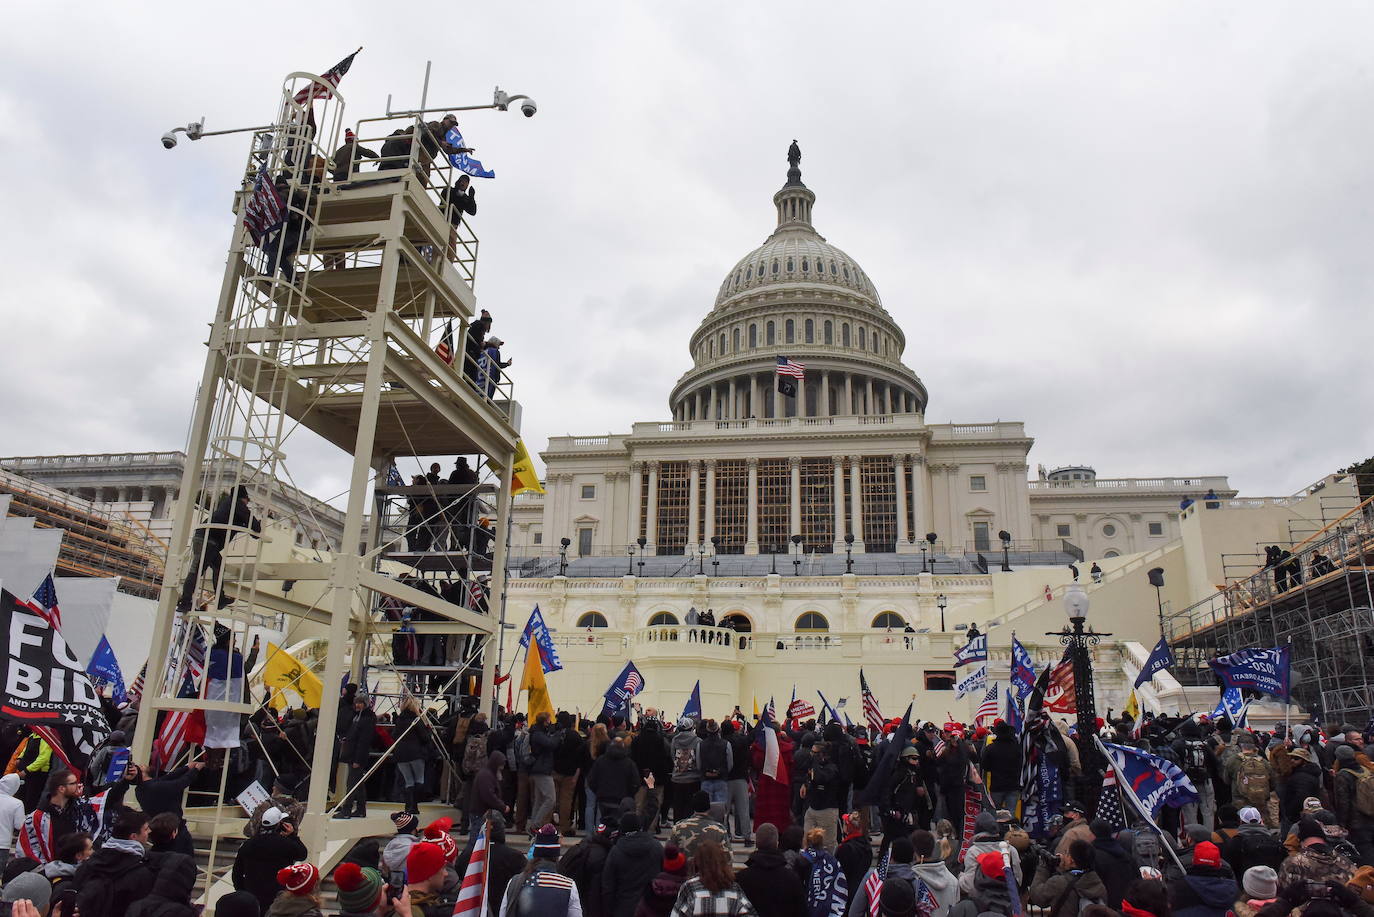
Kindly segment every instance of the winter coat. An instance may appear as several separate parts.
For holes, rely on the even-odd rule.
[[[264,917],[323,917],[322,912],[313,898],[295,895],[283,889],[274,900],[270,908],[265,912]],[[420,904],[412,898],[412,915],[419,912]]]
[[[13,848],[15,833],[22,829],[25,818],[24,803],[14,795],[20,788],[21,780],[18,774],[7,774],[0,778],[0,848],[8,851]]]
[[[1065,827],[1058,837],[1053,848],[1055,855],[1066,853],[1073,842],[1077,840],[1082,840],[1090,844],[1094,841],[1094,837],[1089,822],[1085,819],[1080,819]]]
[[[1106,887],[1098,875],[1092,870],[1058,873],[1051,875],[1048,864],[1042,862],[1036,877],[1029,890],[1028,897],[1030,903],[1045,908],[1051,908],[1064,896],[1064,902],[1057,910],[1046,917],[1072,917],[1080,912],[1082,901],[1105,902],[1107,894]]]
[[[672,769],[672,762],[667,745],[661,732],[655,727],[646,727],[633,738],[630,749],[630,755],[640,772],[647,770],[652,773],[658,786],[663,786],[669,781]]]
[[[592,765],[585,782],[586,788],[592,792],[602,806],[616,807],[626,796],[634,796],[641,783],[638,767],[622,744],[611,743],[603,754],[598,757]]]
[[[648,885],[634,912],[634,917],[669,917],[681,888],[687,877],[685,872],[674,873],[662,871]]]
[[[524,869],[526,862],[525,856],[505,843],[494,840],[488,851],[487,896],[492,917],[498,914],[504,892],[508,887],[511,880]]]
[[[726,739],[731,749],[731,766],[726,778],[730,780],[747,780],[750,758],[750,751],[753,744],[747,736],[740,732],[734,732]]]
[[[1115,909],[1120,910],[1122,897],[1132,881],[1139,877],[1139,871],[1130,853],[1114,838],[1096,838],[1092,844],[1094,851],[1094,870],[1107,888],[1107,905]]]
[[[692,731],[683,731],[675,734],[670,744],[672,767],[671,781],[675,783],[689,783],[699,782],[702,778],[700,755],[701,739]]]
[[[135,796],[142,811],[150,817],[165,813],[175,814],[179,817],[183,816],[182,802],[185,791],[195,779],[198,772],[187,767],[182,767],[159,777],[147,779],[135,786]]]
[[[1313,762],[1306,762],[1296,758],[1291,758],[1297,766],[1292,769],[1279,789],[1280,809],[1286,821],[1297,822],[1300,816],[1303,800],[1309,797],[1321,797],[1323,788],[1322,772],[1320,766]]]
[[[1222,857],[1230,867],[1235,877],[1243,877],[1246,870],[1257,865],[1267,865],[1278,871],[1287,853],[1275,831],[1259,825],[1247,825],[1241,827],[1221,848]]]
[[[504,811],[506,804],[501,794],[501,771],[505,766],[506,758],[503,752],[495,751],[489,755],[486,765],[476,774],[473,780],[470,808],[473,812],[484,813],[489,810]]]
[[[416,723],[421,718],[411,710],[403,709],[396,718],[392,731],[394,739],[392,755],[397,762],[410,762],[423,759],[426,751],[426,740],[425,736],[426,724],[422,722]]]
[[[728,742],[718,734],[710,734],[701,741],[699,751],[703,779],[726,780],[733,763],[732,750]]]
[[[244,842],[235,859],[232,872],[234,890],[248,891],[256,897],[264,911],[270,906],[280,888],[276,875],[280,869],[305,859],[308,851],[299,837],[273,832],[264,832],[255,835]],[[83,913],[91,913],[82,908]]]
[[[607,917],[632,917],[645,890],[662,867],[663,849],[661,843],[643,830],[621,835],[609,852],[602,875],[602,888]]]
[[[760,917],[802,917],[806,912],[806,886],[781,851],[773,850],[757,850],[749,856],[744,869],[737,874],[737,883],[755,907]]]
[[[376,725],[376,714],[370,707],[355,712],[342,741],[340,755],[340,762],[349,765],[365,766],[369,763]]]
[[[835,854],[846,880],[849,902],[853,901],[859,885],[873,862],[873,851],[868,837],[862,833],[845,839],[838,847]]]
[[[162,860],[149,895],[133,903],[127,911],[128,917],[196,917],[197,911],[190,902],[198,874],[198,870],[192,857],[183,854],[169,853]]]
[[[554,768],[554,754],[558,744],[558,740],[549,727],[542,727],[537,725],[532,727],[529,732],[530,749],[534,759],[528,770],[531,775],[552,775]]]
[[[1355,872],[1355,863],[1337,853],[1328,844],[1315,844],[1301,849],[1284,860],[1278,874],[1278,883],[1280,892],[1303,882],[1322,884],[1328,881],[1348,882]]]
[[[851,889],[851,902],[847,912],[848,917],[868,917],[870,899],[865,885],[868,875],[873,870],[866,870],[864,875],[860,877],[857,886]],[[912,864],[906,863],[890,863],[885,879],[903,879],[912,884],[913,888],[917,887],[917,875]]]
[[[554,754],[554,772],[561,776],[571,776],[577,773],[587,753],[586,748],[587,742],[575,729],[567,728],[560,733],[558,744]]]
[[[810,775],[806,783],[806,792],[805,803],[807,808],[814,810],[836,809],[841,803],[838,768],[832,763],[815,758],[809,771]]]
[[[972,895],[976,876],[981,874],[977,862],[978,856],[991,852],[1000,854],[1002,850],[1002,840],[1000,834],[977,833],[974,837],[963,859],[958,881],[959,891],[966,895]],[[1018,885],[1023,881],[1018,853],[1013,850],[1010,858],[1014,877]]]
[[[990,792],[995,793],[1017,790],[1022,786],[1021,775],[1022,754],[1019,740],[999,737],[995,739],[982,750],[981,761],[983,772],[988,776]]]
[[[1374,819],[1359,811],[1355,804],[1357,783],[1360,777],[1366,775],[1368,771],[1355,762],[1350,762],[1349,766],[1341,767],[1334,775],[1331,807],[1339,824],[1349,829],[1361,829],[1374,827]]]
[[[1175,917],[1226,917],[1233,905],[1239,892],[1239,886],[1234,879],[1213,868],[1196,866],[1191,868],[1186,875],[1169,881],[1168,886],[1169,897]]]
[[[575,881],[585,917],[602,917],[606,913],[601,880],[612,843],[608,834],[594,833],[564,853],[559,862],[559,871]]]
[[[945,917],[959,900],[959,891],[956,878],[942,861],[913,864],[913,871],[916,877],[923,881],[935,896],[938,904],[931,917]]]
[[[77,905],[82,915],[100,915],[104,917],[124,917],[133,903],[147,897],[151,891],[155,878],[144,857],[120,850],[108,845],[98,850],[78,868],[72,880],[77,886]]]

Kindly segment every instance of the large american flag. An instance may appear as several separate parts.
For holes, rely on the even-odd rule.
[[[788,376],[803,380],[805,376],[805,365],[799,362],[789,360],[787,357],[777,356],[777,361],[776,374],[780,376]]]
[[[447,364],[452,364],[454,358],[453,345],[452,319],[446,323],[444,334],[435,349],[436,355]]]
[[[876,868],[870,870],[863,883],[868,903],[868,914],[872,917],[878,917],[881,909],[881,894],[890,860],[890,849],[882,858]]]
[[[486,890],[487,886],[488,825],[484,823],[474,842],[467,869],[463,877],[457,899],[453,911],[453,917],[479,917],[487,912]]]
[[[305,88],[297,92],[293,99],[296,104],[303,104],[309,100],[330,98],[333,94],[332,89],[336,88],[344,75],[348,72],[355,57],[362,49],[360,48],[342,60],[322,76],[322,80],[329,85],[325,86],[313,82]]]
[[[1114,769],[1109,768],[1104,777],[1095,817],[1106,821],[1112,828],[1112,834],[1126,829],[1123,807],[1123,802]]]
[[[999,712],[999,686],[995,682],[986,692],[975,713],[974,720],[975,726],[981,726],[985,718],[996,718]]]
[[[61,615],[55,585],[51,574],[48,574],[33,595],[33,601],[27,604],[32,610],[49,623],[54,630],[61,631]]]
[[[866,723],[871,733],[880,734],[884,722],[876,699],[871,691],[861,667],[860,675],[862,699]]]
[[[187,747],[204,739],[204,711],[178,709],[168,711],[153,744],[151,765],[156,770],[168,770]],[[182,618],[182,627],[192,629],[186,645],[184,669],[177,661],[175,653],[170,663],[167,679],[168,685],[179,672],[184,672],[182,683],[176,697],[183,698],[200,696],[205,669],[207,648],[203,630],[199,624]]]
[[[268,234],[283,226],[284,221],[284,203],[267,171],[265,162],[260,168],[254,183],[254,190],[244,208],[244,223],[257,246],[261,249]]]

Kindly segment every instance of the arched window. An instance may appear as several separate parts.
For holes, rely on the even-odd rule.
[[[734,281],[737,286],[741,280],[741,274],[737,269],[735,276]]]
[[[858,349],[866,349],[866,329],[862,327],[858,327]]]
[[[708,343],[708,357],[714,357],[715,349],[715,345],[714,341]]]
[[[809,261],[807,258],[803,258],[801,262],[801,268],[803,273],[809,272]]]
[[[787,319],[785,323],[785,343],[793,343],[795,338],[795,328],[793,319]]]
[[[850,346],[851,341],[850,332],[850,326],[845,322],[841,327],[841,345],[846,347]]]
[[[600,612],[593,611],[583,614],[578,620],[577,627],[582,628],[605,628],[609,626],[606,617]]]
[[[1119,552],[1114,550],[1108,550],[1103,555],[1104,559],[1109,558],[1114,558],[1120,556]]]
[[[843,276],[846,281],[850,280],[850,275],[849,268],[847,264],[842,264],[842,270]]]
[[[758,329],[756,324],[751,323],[749,326],[748,335],[748,342],[750,349],[758,347]]]
[[[773,259],[771,267],[772,274],[777,275],[779,272],[779,262],[777,259]]]
[[[806,343],[813,343],[814,339],[814,320],[809,318],[805,320],[804,331]]]
[[[673,613],[664,611],[665,612],[659,612],[653,615],[648,622],[648,626],[671,626],[679,624],[679,620]]]
[[[874,331],[870,334],[871,348],[875,354],[878,350],[878,335],[876,331]]]
[[[824,323],[824,343],[827,345],[833,345],[833,326],[831,320],[826,320]]]
[[[790,273],[794,271],[794,265],[795,263],[793,258],[790,255],[786,260],[786,271]]]
[[[766,323],[765,330],[765,336],[766,344],[772,346],[775,342],[775,323],[771,320]]]
[[[813,632],[827,632],[829,628],[827,620],[821,613],[809,611],[802,614],[797,620],[793,630],[800,633]]]
[[[719,355],[724,356],[726,352],[726,336],[724,332],[722,332],[719,337]]]
[[[735,631],[741,633],[748,633],[752,632],[752,623],[746,615],[737,612],[733,612],[722,617],[721,622],[722,626],[727,624]]]
[[[745,280],[747,281],[752,279],[753,269],[752,265],[746,268],[745,275]]]
[[[901,630],[906,626],[906,622],[901,616],[894,612],[890,611],[884,611],[875,617],[872,623],[872,627],[876,629],[886,629],[891,628],[895,630]]]
[[[732,342],[733,346],[732,351],[736,353],[740,351],[741,347],[741,329],[737,327],[732,330]]]

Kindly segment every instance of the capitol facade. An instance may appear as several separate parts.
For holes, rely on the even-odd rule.
[[[964,719],[977,698],[953,699],[951,652],[970,623],[992,629],[992,679],[1004,676],[1012,629],[1044,662],[1063,651],[1051,634],[1065,623],[1059,598],[1077,562],[1089,591],[1107,602],[1098,628],[1115,634],[1099,647],[1099,706],[1122,705],[1138,651],[1159,639],[1155,591],[1138,588],[1145,560],[1177,573],[1163,598],[1177,605],[1191,601],[1208,577],[1185,571],[1188,501],[1230,508],[1236,495],[1224,476],[1170,475],[1141,479],[1101,479],[1089,465],[1031,472],[1032,439],[1020,422],[926,423],[927,387],[903,359],[907,341],[863,267],[819,233],[812,220],[817,195],[803,183],[796,155],[784,185],[773,197],[775,228],[765,241],[728,270],[711,308],[687,344],[692,363],[668,395],[668,420],[634,423],[625,434],[553,437],[543,451],[547,494],[522,494],[514,504],[504,664],[509,669],[522,621],[537,604],[557,636],[566,669],[549,677],[557,704],[589,712],[628,658],[646,675],[645,702],[674,710],[700,678],[708,716],[818,688],[830,698],[857,696],[860,664],[878,696],[897,714],[909,698]],[[734,633],[705,639],[684,624],[692,607],[731,623]],[[806,367],[792,395],[778,391],[779,358]],[[1103,581],[1089,582],[1088,569],[1096,561]]]

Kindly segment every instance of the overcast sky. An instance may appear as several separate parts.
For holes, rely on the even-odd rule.
[[[538,99],[538,116],[481,112],[464,118],[465,136],[498,179],[479,183],[479,299],[504,337],[532,451],[556,434],[626,432],[633,421],[668,419],[667,392],[689,365],[687,341],[732,265],[770,233],[789,140],[799,139],[819,232],[860,261],[909,339],[904,358],[930,389],[929,422],[1025,420],[1034,464],[1092,463],[1102,476],[1227,474],[1244,495],[1286,494],[1374,450],[1368,407],[1374,142],[1373,8],[1355,3],[945,4],[410,4],[389,9],[340,1],[308,7],[167,3],[20,3],[9,7],[0,52],[0,119],[6,133],[0,256],[6,355],[0,362],[0,455],[182,448],[232,224],[229,206],[247,135],[160,147],[159,134],[204,114],[208,130],[264,123],[274,114],[281,76],[297,68],[322,72],[360,44],[365,46],[342,85],[349,121],[418,102],[425,60],[435,61],[430,97],[435,104],[483,104],[496,84]],[[303,442],[289,464],[296,481],[328,498],[344,478]]]

